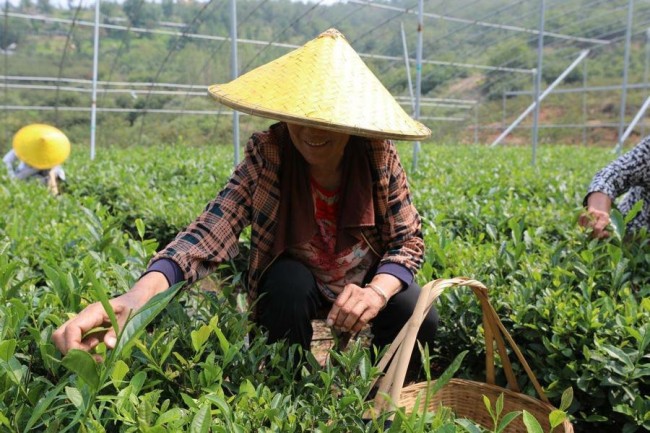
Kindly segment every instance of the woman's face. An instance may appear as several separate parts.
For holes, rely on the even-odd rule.
[[[336,132],[288,123],[287,124],[290,136],[295,146],[311,167],[315,168],[331,170],[336,170],[343,156],[344,151],[350,137],[348,134]]]

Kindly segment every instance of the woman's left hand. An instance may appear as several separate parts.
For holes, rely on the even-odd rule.
[[[355,284],[348,284],[338,296],[327,317],[327,325],[343,332],[358,332],[370,321],[377,316],[379,312],[384,306],[384,299],[375,291],[368,288],[363,288]]]

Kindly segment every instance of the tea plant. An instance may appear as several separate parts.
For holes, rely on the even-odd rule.
[[[463,431],[467,424],[448,410],[409,416],[397,411],[370,421],[363,417],[372,403],[366,400],[369,384],[379,373],[371,363],[368,348],[353,343],[345,353],[331,352],[329,363],[321,367],[311,353],[299,353],[280,344],[269,345],[252,327],[240,290],[247,259],[244,234],[240,258],[223,265],[215,277],[181,291],[144,329],[117,352],[99,348],[106,362],[95,365],[86,353],[74,353],[63,359],[51,342],[51,332],[86,305],[122,293],[138,278],[152,254],[195,217],[219,189],[231,170],[229,147],[192,148],[162,147],[143,149],[105,149],[98,161],[89,162],[83,153],[74,153],[66,166],[69,177],[63,196],[53,197],[38,183],[11,181],[0,174],[0,338],[0,432],[135,431],[290,432]],[[650,243],[646,232],[627,234],[623,215],[612,213],[612,238],[596,242],[575,225],[584,192],[594,172],[613,158],[607,150],[545,146],[540,150],[537,167],[531,167],[524,149],[426,145],[420,159],[418,172],[408,175],[415,202],[422,217],[426,248],[425,263],[417,278],[422,285],[434,277],[469,276],[486,283],[492,303],[553,402],[561,401],[563,390],[574,389],[571,406],[559,408],[570,416],[576,432],[630,433],[650,430],[650,301]],[[455,376],[483,381],[485,352],[480,309],[471,293],[453,289],[439,299],[440,330],[429,360],[442,372],[466,351]],[[508,414],[499,411],[495,401],[492,414],[500,413],[491,429],[497,429]],[[405,168],[410,166],[410,147],[401,148]],[[298,373],[289,361],[294,355],[303,359]],[[533,394],[532,385],[522,378],[519,385],[526,393]],[[523,413],[518,418],[534,431],[534,423]],[[514,365],[516,376],[525,377],[519,365]]]

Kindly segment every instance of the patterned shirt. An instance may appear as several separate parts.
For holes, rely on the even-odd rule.
[[[633,231],[645,227],[650,228],[650,136],[648,136],[630,151],[622,155],[597,173],[590,184],[587,195],[584,200],[585,207],[590,193],[599,192],[606,194],[614,201],[619,196],[627,192],[618,205],[619,210],[624,214],[628,213],[633,206],[641,199],[644,203],[642,209],[628,225],[628,229]]]
[[[309,206],[292,207],[289,216],[282,212],[283,186],[281,174],[292,166],[284,167],[294,149],[285,123],[277,123],[267,131],[253,134],[246,147],[245,156],[216,198],[207,205],[204,212],[151,260],[148,272],[159,262],[172,261],[184,280],[191,284],[213,272],[219,264],[238,255],[238,238],[244,227],[251,226],[249,263],[246,280],[250,302],[256,299],[259,282],[265,271],[291,244],[281,242],[284,227],[290,236],[299,231],[282,219],[296,218],[297,222],[314,220],[313,209]],[[355,156],[345,161],[352,167],[343,174],[344,202],[356,204],[342,207],[339,241],[346,246],[355,240],[363,240],[379,260],[377,272],[395,275],[406,285],[410,284],[422,263],[424,251],[420,218],[413,204],[405,174],[394,145],[390,140],[372,140],[352,136],[345,152]],[[365,173],[354,171],[357,165],[365,167]],[[304,166],[304,158],[298,168]],[[300,185],[299,181],[289,185]]]

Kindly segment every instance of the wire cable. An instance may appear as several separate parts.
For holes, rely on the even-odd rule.
[[[212,5],[214,0],[208,0],[193,18],[190,24],[182,33],[171,46],[161,64],[152,81],[157,82],[167,63],[173,56],[174,53],[180,50],[181,42],[188,38],[185,36],[194,25],[198,23],[200,18],[205,11]],[[141,144],[144,128],[146,116],[146,111],[141,117],[140,128],[138,138],[138,144]],[[145,98],[144,106],[145,110],[148,107],[151,94],[149,91]]]
[[[197,81],[197,77],[202,75],[206,71],[208,67],[212,62],[215,56],[223,47],[228,40],[229,39],[225,39],[218,44],[217,44],[212,48],[203,65],[198,71],[194,78],[191,82]],[[242,22],[247,22],[250,17],[258,10],[269,1],[267,0],[262,0],[248,14],[241,19]],[[188,90],[186,95],[183,99],[181,106],[183,110],[185,106],[190,94],[194,88],[193,84]],[[238,22],[240,21],[238,18]]]
[[[71,37],[74,31],[75,27],[77,21],[83,4],[83,0],[80,0],[74,14],[72,23],[67,34],[63,52],[59,63],[57,76],[61,79],[64,63],[67,55]],[[55,125],[59,126],[59,111],[55,109],[55,122],[54,120]],[[58,107],[59,103],[59,92],[57,89],[55,96],[55,107]]]
[[[241,68],[241,73],[244,73],[248,71],[248,69],[258,57],[270,47],[273,43],[278,41],[280,36],[282,36],[287,30],[291,28],[299,21],[305,16],[311,12],[326,0],[318,0],[314,5],[309,8],[303,13],[293,20],[286,26],[276,35],[274,35],[273,39],[266,45],[256,53],[253,57],[245,66]]]

